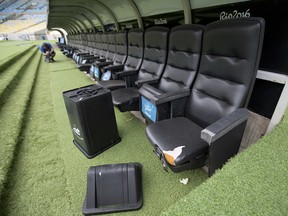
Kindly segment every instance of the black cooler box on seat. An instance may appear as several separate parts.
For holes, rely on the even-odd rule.
[[[116,122],[113,104],[112,102],[111,91],[96,85],[90,85],[63,92],[64,101],[68,115],[74,138],[73,142],[84,154],[88,158],[92,158],[121,141],[121,139],[118,134],[117,124]]]

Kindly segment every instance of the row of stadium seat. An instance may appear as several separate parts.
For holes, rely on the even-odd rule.
[[[26,28],[17,32],[19,34],[31,34],[39,32],[40,30],[44,30],[46,27],[46,22],[43,21],[37,24],[32,25],[34,26],[28,27]]]
[[[36,24],[37,23],[32,20],[9,20],[6,22],[1,24],[0,27],[0,32],[3,33],[11,33],[19,31],[27,28]]]
[[[238,18],[240,19],[221,20],[204,26],[191,24],[177,26],[171,29],[164,27],[152,27],[145,30],[139,29],[130,30],[127,34],[127,46],[122,43],[116,43],[116,38],[120,38],[126,32],[95,34],[70,36],[69,46],[64,47],[63,52],[77,63],[78,67],[88,66],[87,59],[95,61],[90,66],[89,72],[93,72],[98,85],[112,90],[112,98],[114,106],[122,112],[139,110],[148,123],[146,133],[153,147],[156,154],[161,160],[164,167],[168,167],[175,172],[202,167],[208,164],[209,175],[213,174],[215,170],[222,167],[227,160],[238,152],[248,116],[247,107],[256,77],[261,54],[265,23],[262,18]],[[117,46],[127,49],[127,56],[124,64],[114,61],[118,51]],[[99,71],[104,74],[109,71],[113,80],[100,81]]]

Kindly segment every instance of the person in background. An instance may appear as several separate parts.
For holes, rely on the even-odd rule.
[[[56,54],[56,53],[53,48],[51,44],[47,42],[43,43],[43,44],[39,46],[39,48],[41,52],[45,57],[44,61],[47,62],[55,62],[54,58]]]

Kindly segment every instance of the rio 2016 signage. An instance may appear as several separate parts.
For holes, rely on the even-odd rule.
[[[230,13],[228,13],[224,11],[221,12],[219,16],[220,20],[235,18],[248,17],[250,17],[250,9],[245,10],[247,11],[240,12],[236,10],[234,10]]]
[[[217,5],[212,7],[202,8],[192,10],[194,16],[192,17],[194,23],[205,25],[214,21],[234,18],[251,17],[261,17],[265,19],[265,33],[263,46],[259,69],[288,75],[288,65],[287,61],[288,57],[288,30],[287,26],[288,20],[287,0],[262,0],[260,1],[245,1],[236,3]]]

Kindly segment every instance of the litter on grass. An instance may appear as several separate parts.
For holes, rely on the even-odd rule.
[[[183,178],[185,179],[180,179],[180,183],[185,184],[183,185],[187,185],[187,184],[189,180],[188,178]]]

